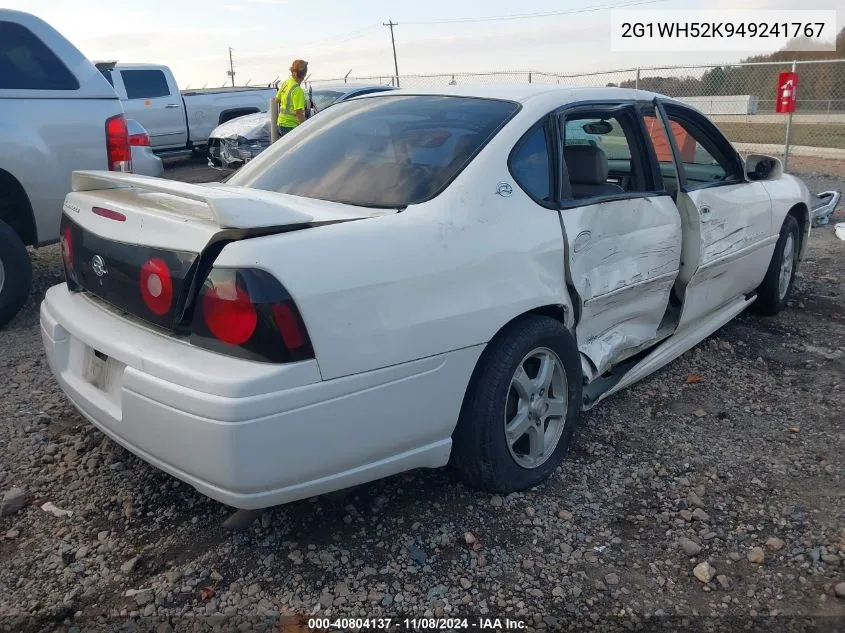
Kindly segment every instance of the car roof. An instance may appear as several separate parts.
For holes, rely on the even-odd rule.
[[[400,88],[391,94],[447,96],[457,96],[505,100],[526,103],[537,100],[544,101],[556,101],[562,104],[570,102],[613,100],[623,100],[652,101],[655,97],[668,98],[651,92],[628,88],[595,86],[563,87],[558,85],[524,84],[468,85],[446,86],[435,88]]]
[[[148,63],[143,63],[139,62],[135,63],[131,62],[105,62],[106,63],[114,63],[114,68],[119,69],[151,69],[149,70],[166,69],[170,67],[162,64]],[[104,62],[98,61],[94,63],[104,63]]]
[[[325,84],[321,83],[310,84],[310,87],[315,91],[328,91],[344,93],[344,94],[362,89],[371,89],[396,90],[391,86],[377,83],[371,84],[359,83],[361,84],[343,83],[329,83]]]

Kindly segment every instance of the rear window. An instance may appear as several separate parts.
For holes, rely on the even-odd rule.
[[[160,70],[120,70],[121,74],[128,99],[154,98],[159,97],[170,96],[170,91],[164,73]]]
[[[29,30],[20,24],[0,20],[0,89],[57,90],[79,90],[79,84],[76,78],[53,52],[36,36]]]
[[[260,161],[247,166],[230,180],[231,184],[366,207],[399,208],[423,202],[436,196],[461,172],[474,156],[519,109],[517,103],[490,99],[441,96],[388,96],[341,102],[307,123],[306,127],[279,140],[272,148],[273,162]]]

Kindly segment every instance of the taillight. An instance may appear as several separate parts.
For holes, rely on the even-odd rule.
[[[120,114],[112,117],[106,120],[106,144],[108,165],[108,169],[114,171],[131,171],[131,150],[127,125],[124,115]]]
[[[154,258],[145,262],[141,267],[139,285],[143,301],[149,310],[158,316],[164,316],[172,307],[174,296],[172,276],[167,264],[162,258]]]
[[[232,269],[216,268],[211,271],[201,289],[199,297],[194,307],[190,341],[195,345],[233,356],[265,362],[292,362],[314,358],[314,351],[302,318],[290,295],[270,273],[256,269]]]
[[[73,240],[71,228],[69,226],[65,226],[62,231],[61,238],[61,248],[64,261],[67,266],[72,267],[73,259]]]
[[[151,146],[150,136],[146,133],[139,133],[137,134],[129,134],[128,141],[130,146],[144,146],[148,147]]]
[[[60,238],[62,258],[66,280],[70,286],[75,279],[74,268],[74,261],[73,232],[70,224],[65,219],[64,215],[60,232]]]
[[[281,303],[272,305],[272,311],[275,323],[286,346],[290,349],[297,349],[305,344],[304,333],[300,327],[294,310],[289,304]]]
[[[258,323],[258,317],[256,309],[246,291],[230,283],[220,283],[209,288],[203,293],[202,306],[202,313],[206,324],[213,335],[219,340],[230,345],[241,345],[247,342],[254,333]]]

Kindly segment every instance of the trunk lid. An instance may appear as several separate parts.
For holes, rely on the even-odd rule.
[[[121,310],[157,326],[176,331],[186,328],[194,298],[221,249],[230,241],[395,213],[395,210],[369,209],[216,183],[193,184],[115,172],[74,172],[73,191],[67,195],[63,208],[61,232],[66,279],[71,290],[85,291]],[[169,299],[160,306],[155,301],[162,296]]]

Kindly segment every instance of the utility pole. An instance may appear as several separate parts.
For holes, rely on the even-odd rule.
[[[399,78],[397,58],[396,51],[394,35],[394,27],[399,25],[397,23],[393,23],[391,19],[388,23],[383,23],[384,26],[388,26],[390,29],[392,47],[396,80],[396,85],[398,89],[399,86]]]
[[[228,48],[229,54],[230,70],[226,73],[231,79],[231,84],[233,88],[235,85],[235,73],[233,64],[232,49],[231,47]]]

